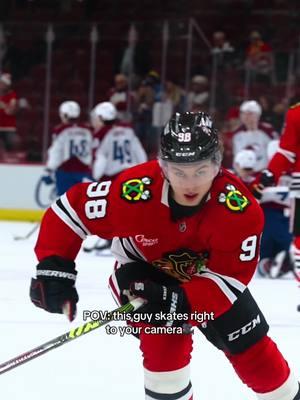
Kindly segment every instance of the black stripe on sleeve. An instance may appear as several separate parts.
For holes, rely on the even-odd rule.
[[[141,256],[138,252],[134,246],[134,244],[133,244],[131,239],[129,238],[127,239],[129,244],[136,255],[136,256],[140,258]]]
[[[127,239],[120,238],[120,242],[123,249],[123,250],[128,258],[138,262],[142,261],[140,260],[145,261],[140,258],[142,257],[138,257],[132,253],[127,249],[126,248],[124,243],[125,239],[126,241]]]
[[[81,229],[82,232],[86,235],[88,235],[88,231],[87,233],[84,228],[73,218],[65,207],[62,203],[61,199],[58,199],[56,202],[57,205],[69,218],[77,227]]]

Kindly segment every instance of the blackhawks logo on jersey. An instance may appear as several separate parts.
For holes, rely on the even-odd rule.
[[[132,202],[140,201],[141,200],[145,201],[150,199],[151,198],[151,194],[147,186],[151,184],[152,183],[152,179],[148,177],[144,177],[142,178],[134,178],[127,181],[122,184],[122,190],[121,197],[126,200]]]
[[[181,249],[175,252],[165,254],[163,258],[153,261],[152,264],[167,274],[173,277],[182,282],[186,282],[190,280],[194,274],[198,273],[206,266],[208,259],[208,252],[201,253],[197,253],[191,250],[187,249]]]
[[[223,204],[230,210],[234,212],[243,212],[247,207],[250,203],[250,202],[247,197],[243,195],[240,191],[235,188],[235,186],[229,184],[225,187],[227,191],[226,193],[220,193],[218,198],[219,202]]]

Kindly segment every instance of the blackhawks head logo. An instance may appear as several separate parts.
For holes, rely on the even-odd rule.
[[[121,197],[131,202],[135,202],[137,201],[144,200],[142,201],[148,200],[151,198],[151,194],[149,189],[147,189],[147,186],[151,184],[152,182],[151,178],[147,177],[142,177],[144,178],[137,178],[131,179],[123,183]]]
[[[220,193],[219,198],[218,197],[219,202],[224,204],[227,208],[234,212],[243,212],[250,203],[250,202],[246,196],[245,196],[238,190],[232,185],[226,185],[226,187],[227,193]]]
[[[182,282],[186,282],[191,280],[192,276],[200,272],[206,265],[208,261],[208,252],[201,253],[197,253],[189,249],[182,249],[172,253],[165,254],[163,258],[153,261],[152,264],[156,267],[160,269],[167,274],[173,277]]]

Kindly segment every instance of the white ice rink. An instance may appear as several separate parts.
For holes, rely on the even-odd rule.
[[[94,331],[0,376],[0,399],[7,400],[80,400],[84,399],[111,400],[127,399],[134,400],[143,400],[143,372],[138,340],[130,336],[107,335],[104,326]],[[34,275],[36,261],[33,249],[36,237],[21,241],[15,241],[12,236],[25,234],[32,228],[33,224],[0,222],[0,349],[0,364],[49,340],[82,324],[82,311],[86,309],[111,310],[116,307],[107,288],[107,280],[113,264],[112,257],[101,257],[81,252],[77,259],[78,278],[77,287],[80,299],[77,318],[72,324],[68,323],[64,316],[47,313],[33,306],[28,296],[30,279]],[[296,310],[296,306],[300,301],[300,290],[293,279],[272,280],[254,279],[251,284],[251,290],[270,324],[270,333],[288,360],[296,375],[300,377],[300,353],[299,349],[300,329],[300,314]],[[235,375],[232,368],[221,352],[216,350],[207,342],[200,332],[196,331],[194,338],[194,349],[192,363],[192,377],[194,389],[194,400],[250,400],[255,398],[249,389],[242,384]]]

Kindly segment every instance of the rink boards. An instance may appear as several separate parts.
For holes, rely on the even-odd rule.
[[[0,182],[2,182],[3,187],[0,198],[0,220],[7,220],[30,221],[40,221],[44,211],[55,199],[55,191],[54,185],[46,185],[41,179],[44,173],[45,166],[41,164],[0,164]]]

